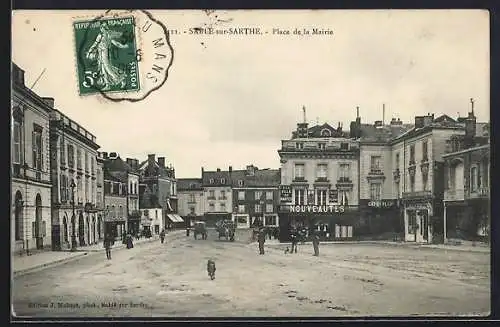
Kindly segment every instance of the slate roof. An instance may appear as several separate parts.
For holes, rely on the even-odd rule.
[[[260,169],[255,171],[254,175],[250,176],[246,174],[248,171],[244,170],[233,171],[231,175],[232,179],[232,187],[276,187],[280,185],[281,179],[281,174],[279,169]],[[239,186],[239,180],[243,180],[243,186]]]
[[[367,142],[365,143],[376,142],[387,142],[392,139],[395,138],[412,129],[413,125],[409,124],[397,125],[385,125],[380,127],[376,127],[371,124],[361,124],[361,142]]]
[[[222,171],[204,171],[202,175],[202,184],[203,186],[214,187],[231,186],[229,171],[224,171],[220,170]],[[221,182],[222,178],[223,180],[224,178],[225,182],[223,185]],[[215,180],[214,181],[211,185],[210,180],[211,179]]]
[[[203,188],[202,179],[200,178],[179,178],[181,179],[177,179],[177,191],[196,190],[200,190]]]
[[[104,165],[105,169],[109,170],[110,172],[119,171],[127,172],[136,173],[129,165],[118,156],[117,158],[109,159],[105,160]]]

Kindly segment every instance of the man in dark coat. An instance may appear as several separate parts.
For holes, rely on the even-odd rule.
[[[298,234],[297,228],[293,227],[290,232],[291,242],[291,253],[293,253],[295,248],[295,253],[297,253]]]
[[[312,240],[314,252],[313,256],[319,256],[319,235],[318,231],[315,231],[313,234]]]
[[[265,254],[264,249],[264,244],[266,239],[266,235],[265,230],[264,228],[260,228],[258,235],[259,253],[261,255]]]
[[[104,239],[104,245],[106,252],[107,259],[110,260],[111,258],[111,248],[114,242],[114,241],[113,237],[109,234],[107,234]]]

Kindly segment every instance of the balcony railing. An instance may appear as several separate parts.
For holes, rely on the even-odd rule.
[[[322,183],[328,183],[329,181],[327,177],[317,177],[315,181],[315,182]]]
[[[225,196],[221,196],[220,195],[219,200],[227,200],[227,197]]]
[[[403,198],[428,198],[432,197],[432,192],[430,191],[417,191],[413,192],[403,192],[402,195]]]
[[[303,182],[307,181],[305,179],[305,177],[298,177],[298,176],[294,178],[293,181],[296,182]]]
[[[381,168],[377,168],[371,167],[373,168],[370,168],[369,174],[374,175],[382,175],[384,174],[382,169]]]
[[[210,200],[216,200],[216,197],[214,196],[207,196],[207,199]]]
[[[350,177],[339,177],[337,181],[337,184],[352,184],[352,179],[351,181]]]
[[[481,187],[477,189],[476,188],[473,192],[472,189],[469,193],[469,198],[473,199],[478,198],[489,198],[490,196],[490,191],[489,187]]]
[[[445,190],[444,195],[444,200],[447,201],[462,201],[466,198],[464,197],[465,193],[463,189],[454,189],[452,190]]]

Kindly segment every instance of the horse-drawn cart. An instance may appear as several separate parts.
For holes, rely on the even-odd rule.
[[[218,221],[216,224],[216,229],[218,233],[218,237],[220,241],[221,238],[226,238],[226,240],[233,242],[235,238],[235,233],[236,227],[235,223],[231,220],[221,220],[223,221]]]

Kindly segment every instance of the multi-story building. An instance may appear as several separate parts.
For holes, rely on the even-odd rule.
[[[105,162],[104,163],[104,194],[105,212],[104,221],[105,223],[104,232],[111,235],[116,238],[122,238],[126,232],[127,210],[127,193],[128,179],[119,174],[114,175],[108,171],[106,163],[108,159],[106,153],[103,153]]]
[[[149,154],[148,159],[139,165],[140,177],[140,209],[158,208],[162,208],[162,226],[168,228],[184,224],[184,220],[178,214],[177,183],[175,176],[175,169],[171,166],[167,167],[165,163],[165,157],[160,157],[156,160],[156,154]]]
[[[190,227],[195,220],[203,220],[205,211],[204,193],[201,178],[184,178],[182,179],[177,179],[178,191],[178,213],[183,218],[186,223],[186,227]]]
[[[393,172],[393,154],[389,141],[410,129],[414,126],[405,124],[400,120],[392,119],[390,124],[385,124],[381,121],[377,121],[373,124],[361,124],[361,119],[358,114],[356,121],[351,124],[351,136],[359,140],[360,151],[359,164],[359,195],[360,215],[354,226],[354,233],[358,236],[372,236],[387,233],[398,233],[402,231],[402,218],[398,197],[397,184],[393,180],[398,177]]]
[[[204,215],[207,226],[214,226],[217,221],[223,219],[232,219],[232,196],[230,171],[223,171],[219,168],[215,171],[205,171],[203,167],[201,168],[202,180],[202,185],[204,192],[204,202],[203,206],[205,209]]]
[[[401,196],[404,218],[405,241],[421,242],[428,243],[433,241],[433,235],[443,235],[443,206],[444,184],[444,157],[447,141],[456,136],[461,136],[465,135],[467,127],[471,122],[459,123],[447,115],[443,115],[435,119],[433,115],[415,117],[415,127],[390,141],[394,158],[393,174],[400,177],[394,180],[394,187]],[[473,122],[475,126],[475,117]]]
[[[490,150],[488,124],[479,123],[475,124],[469,123],[471,130],[464,136],[455,136],[449,140],[443,158],[445,162],[445,172],[444,213],[444,240],[451,239],[463,239],[472,240],[489,239],[490,221]]]
[[[233,170],[229,166],[229,171],[232,184],[232,207],[233,209],[232,218],[237,224],[237,228],[249,228],[255,226],[278,227],[279,221],[278,213],[279,197],[279,193],[278,189],[280,184],[281,175],[279,170],[263,169],[259,169],[253,165],[248,165],[245,170]]]
[[[159,206],[157,208],[153,208],[141,209],[141,225],[143,230],[149,230],[153,234],[158,235],[165,227],[163,224],[163,218],[162,220],[163,215],[162,213],[163,209]]]
[[[50,125],[51,147],[51,158],[50,162],[52,179],[52,241],[53,249],[58,250],[96,244],[99,238],[97,218],[98,209],[96,205],[97,153],[99,146],[96,142],[96,137],[58,110],[52,109]],[[72,244],[74,240],[78,244]]]
[[[105,161],[103,153],[98,152],[96,159],[96,209],[98,210],[97,217],[97,237],[99,241],[104,239],[104,217],[106,213],[105,210],[104,185],[104,161]]]
[[[296,125],[297,129],[289,140],[282,140],[282,146],[278,152],[281,163],[281,201],[279,217],[280,227],[280,240],[288,240],[291,225],[302,226],[321,231],[321,237],[325,239],[352,237],[352,223],[358,215],[359,183],[359,142],[343,131],[341,124],[336,128],[326,124],[309,127],[305,121]]]
[[[12,128],[11,149],[12,147],[11,181],[12,187],[11,191],[12,225],[12,249],[17,252],[26,251],[33,249],[42,249],[51,245],[51,190],[49,152],[49,116],[52,109],[52,99],[43,99],[25,86],[24,71],[13,63],[12,68],[11,124]]]

